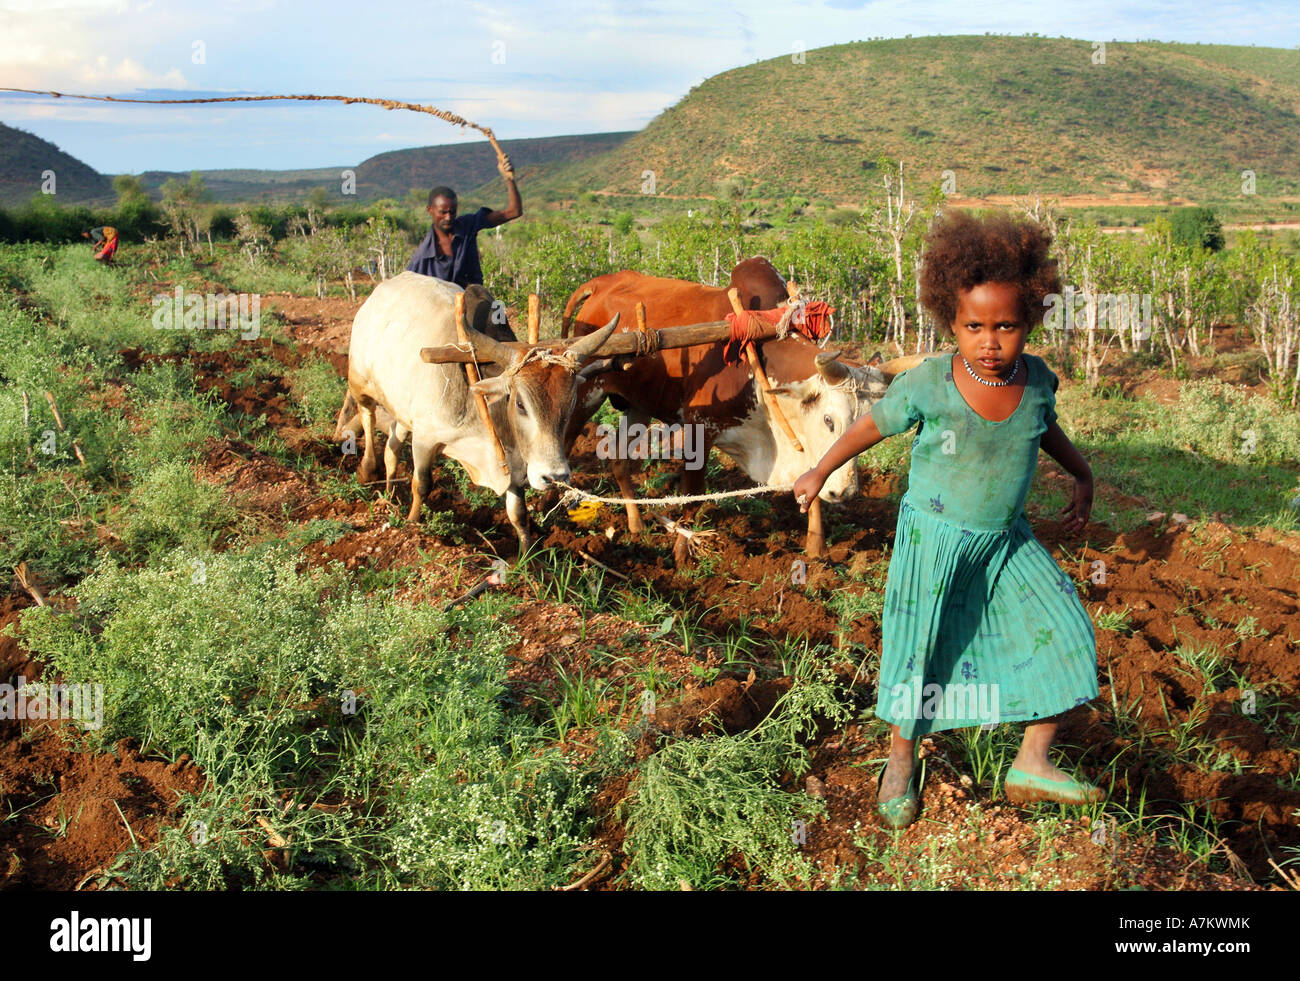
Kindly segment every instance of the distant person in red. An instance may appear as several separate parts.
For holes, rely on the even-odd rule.
[[[82,233],[82,237],[89,239],[101,249],[94,255],[95,259],[111,263],[117,249],[119,238],[117,230],[110,226],[103,226]]]
[[[435,187],[430,193],[426,210],[433,221],[430,231],[419,245],[407,267],[408,270],[455,283],[463,288],[473,284],[483,284],[483,279],[476,239],[479,230],[495,227],[520,217],[524,210],[508,156],[499,162],[498,168],[506,182],[509,198],[507,208],[495,211],[484,207],[471,215],[457,217],[458,205],[456,191],[444,186]]]

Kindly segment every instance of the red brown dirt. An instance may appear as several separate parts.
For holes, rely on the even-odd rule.
[[[323,352],[335,353],[345,360],[351,331],[352,322],[364,299],[352,300],[339,297],[314,298],[300,297],[285,293],[263,295],[267,310],[278,311],[284,320],[284,331],[294,342],[314,347]]]
[[[1147,528],[1121,535],[1095,525],[1083,541],[1064,535],[1055,521],[1035,520],[1036,533],[1079,583],[1087,605],[1131,610],[1128,636],[1099,631],[1100,700],[1067,720],[1061,739],[1084,748],[1083,767],[1121,754],[1125,741],[1116,737],[1110,695],[1151,721],[1158,747],[1170,728],[1195,721],[1211,744],[1251,768],[1238,775],[1125,756],[1112,795],[1140,788],[1172,808],[1190,802],[1222,821],[1222,841],[1257,879],[1269,876],[1268,858],[1300,844],[1296,816],[1300,792],[1287,788],[1300,760],[1257,720],[1240,712],[1241,692],[1232,688],[1198,700],[1200,689],[1173,651],[1180,642],[1213,643],[1231,651],[1230,663],[1261,691],[1275,692],[1295,712],[1300,663],[1286,629],[1296,621],[1297,542],[1218,526]],[[801,558],[802,518],[781,499],[746,509],[703,506],[691,520],[718,533],[695,568],[677,568],[666,532],[629,539],[623,516],[606,509],[589,530],[559,517],[544,528],[543,546],[577,556],[581,551],[629,577],[716,638],[742,627],[759,640],[753,659],[771,671],[775,646],[794,636],[841,651],[837,669],[846,680],[869,689],[881,634],[870,616],[841,624],[827,604],[836,589],[862,593],[871,587],[844,574],[885,568],[892,539],[899,478],[863,476],[864,496],[827,512],[827,559],[809,563],[806,583],[793,584],[791,566]],[[519,635],[510,676],[525,706],[540,712],[557,694],[557,672],[582,672],[617,685],[651,662],[682,686],[678,702],[659,707],[654,730],[687,739],[711,731],[743,732],[763,715],[712,646],[685,656],[680,646],[605,615],[586,616],[573,605],[527,604],[510,622]],[[851,848],[846,828],[856,821],[874,825],[869,774],[837,762],[853,739],[846,735],[842,746],[830,739],[818,747],[814,772],[827,786],[831,817],[810,830],[810,850],[824,842],[832,870]],[[1217,889],[1240,879],[1181,864],[1168,848],[1147,840],[1123,845],[1153,865],[1131,881],[1140,884]],[[1120,882],[1118,852],[1093,845],[1087,829],[1080,826],[1068,876],[1053,862],[1055,879],[1089,889]],[[509,557],[515,546],[498,508],[472,508],[442,481],[431,502],[480,534],[490,549]],[[968,803],[939,784],[926,799],[927,814],[944,823],[965,821]],[[586,436],[572,454],[576,484],[592,488],[603,471]],[[998,847],[985,862],[995,875],[1017,875],[1027,853]],[[1025,827],[1012,807],[980,808],[977,822]],[[1179,610],[1196,602],[1218,611],[1218,628]],[[714,489],[746,486],[745,477],[729,468]],[[1107,562],[1106,585],[1090,582],[1091,562]],[[1235,629],[1253,615],[1260,637]],[[555,508],[555,497],[544,496],[535,513]],[[1069,479],[1047,464],[1043,479]],[[724,676],[706,686],[699,680],[719,670]],[[627,716],[633,716],[635,699],[623,696]],[[506,587],[531,598],[525,585]],[[1047,875],[1031,860],[1032,876]],[[632,664],[609,666],[620,656]],[[396,506],[406,504],[404,484]],[[606,652],[599,664],[590,652]]]
[[[1188,803],[1218,820],[1223,852],[1241,860],[1236,873],[1211,870],[1148,836],[1112,836],[1099,846],[1085,820],[1068,820],[1045,842],[1027,813],[991,796],[989,787],[966,786],[952,735],[940,734],[931,743],[922,821],[903,832],[904,845],[960,835],[966,856],[946,881],[953,888],[1250,888],[1272,874],[1268,862],[1299,846],[1296,729],[1275,721],[1300,718],[1299,538],[1267,530],[1251,533],[1221,525],[1149,527],[1122,534],[1094,524],[1083,538],[1064,535],[1057,523],[1031,513],[1037,535],[1078,583],[1086,606],[1129,612],[1124,632],[1097,630],[1101,698],[1067,717],[1061,735],[1071,762],[1095,780],[1115,757],[1113,800],[1145,787],[1150,808],[1175,816]],[[881,630],[870,614],[843,623],[827,605],[836,591],[865,594],[889,560],[900,478],[863,474],[863,496],[827,512],[828,556],[808,564],[806,582],[795,583],[790,572],[802,555],[803,520],[789,501],[774,499],[697,509],[689,523],[718,532],[692,568],[677,568],[665,531],[629,538],[623,514],[605,510],[591,528],[566,519],[555,494],[532,498],[533,514],[552,514],[539,533],[544,548],[578,557],[581,551],[630,578],[630,585],[605,574],[602,591],[647,593],[674,609],[703,639],[689,650],[678,638],[567,602],[541,601],[525,576],[511,576],[503,588],[522,601],[506,622],[514,634],[508,680],[518,704],[541,720],[561,696],[562,675],[595,678],[607,687],[601,709],[636,725],[648,670],[662,678],[653,720],[643,719],[638,759],[667,739],[745,732],[765,716],[786,685],[780,653],[793,638],[831,647],[831,663],[860,706],[874,704],[873,677]],[[200,469],[273,534],[321,517],[347,522],[340,540],[303,546],[305,561],[379,571],[412,569],[416,578],[401,588],[413,601],[444,602],[466,591],[496,554],[513,560],[517,547],[500,506],[472,505],[455,487],[450,463],[436,471],[429,510],[450,515],[452,532],[444,535],[394,522],[409,502],[409,485],[401,481],[390,504],[371,491],[361,500],[324,493],[314,478],[235,440],[210,443]],[[885,744],[856,723],[812,741],[812,782],[790,779],[790,792],[818,791],[828,813],[809,825],[807,851],[821,871],[812,888],[832,885],[844,871],[886,881],[894,872],[865,857],[861,845],[894,840],[874,816],[874,780]],[[239,366],[225,353],[178,355],[193,364],[199,383],[239,412],[261,415],[292,449],[341,474],[353,472],[357,462],[305,430],[289,407],[282,373],[242,387],[228,381]],[[355,306],[351,301],[277,300],[294,340],[329,352]],[[592,800],[599,842],[615,860],[590,888],[611,888],[622,867],[622,805],[634,782],[636,767],[603,785]],[[1271,698],[1269,715],[1244,713],[1240,686],[1207,691],[1175,649],[1181,644],[1216,644],[1256,696]],[[142,842],[166,819],[177,787],[127,751],[121,755],[162,788],[133,811],[134,799],[119,802]],[[1210,752],[1238,760],[1241,772],[1168,762],[1174,727],[1191,726]],[[106,844],[41,879],[29,870],[11,884],[58,888],[110,859],[111,821],[98,829]],[[594,490],[605,471],[585,436],[572,454],[575,484]],[[296,348],[263,337],[256,351],[288,371],[303,356]],[[95,787],[88,774],[110,762],[76,764],[52,749],[46,765]],[[743,630],[754,642],[742,663],[728,664],[721,651],[726,636]],[[571,731],[562,745],[579,757],[595,751],[593,732]],[[22,846],[36,861],[52,848],[32,830]],[[730,466],[711,489],[746,487],[745,477]],[[1111,701],[1140,716],[1132,732],[1116,719]],[[1095,560],[1106,562],[1106,582],[1089,579]],[[1042,479],[1069,479],[1045,464]],[[0,770],[10,794],[9,754]],[[17,668],[22,649],[4,649]],[[132,354],[131,364],[157,357]]]
[[[7,817],[0,825],[0,890],[96,888],[94,873],[106,870],[121,853],[132,848],[132,836],[145,849],[156,841],[161,825],[177,820],[181,795],[197,793],[205,782],[197,768],[184,760],[171,764],[142,757],[133,741],[121,740],[112,752],[79,751],[68,746],[82,730],[74,721],[0,720],[0,808]],[[30,683],[45,676],[45,671],[13,638],[0,634],[0,678],[14,686],[20,674]],[[9,595],[0,600],[0,629],[16,621],[22,610],[32,605],[27,596]]]

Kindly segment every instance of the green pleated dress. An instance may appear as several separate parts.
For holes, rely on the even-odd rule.
[[[1040,358],[1025,353],[1028,376],[1020,404],[1009,418],[996,422],[984,419],[969,406],[953,381],[953,358],[933,357],[896,378],[870,413],[882,435],[891,436],[921,425],[913,443],[908,488],[901,505],[885,591],[877,713],[909,739],[935,731],[1001,722],[1043,720],[1098,696],[1095,634],[1073,584],[1034,536],[1022,510],[1037,462],[1041,437],[1054,419],[1057,378]]]

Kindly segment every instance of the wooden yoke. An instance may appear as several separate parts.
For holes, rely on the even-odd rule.
[[[528,300],[528,318],[527,322],[528,334],[528,342],[531,346],[538,344],[540,329],[540,297],[536,294],[530,293]]]
[[[743,348],[748,362],[762,393],[770,414],[790,440],[797,451],[804,452],[803,447],[785,417],[772,391],[772,387],[759,359],[754,343],[746,343]],[[740,303],[738,289],[733,287],[726,292],[736,317],[745,318],[748,314]]]
[[[504,474],[509,475],[509,468],[504,450],[493,425],[485,398],[481,393],[474,392],[473,396],[477,407],[479,416],[489,435],[497,457],[498,462]],[[468,345],[464,314],[464,292],[455,294],[454,316],[458,342],[464,345]],[[476,364],[471,361],[465,364],[466,375],[471,386],[480,380],[480,375]]]

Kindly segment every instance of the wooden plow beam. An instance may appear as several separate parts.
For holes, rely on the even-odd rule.
[[[613,334],[592,357],[606,357],[652,353],[656,350],[669,349],[722,342],[731,339],[730,322],[723,320],[689,325],[648,330],[644,332],[634,330]],[[476,357],[466,344],[421,348],[421,358],[430,363],[468,363],[485,360],[483,356]],[[559,339],[531,345],[518,343],[507,345],[523,356],[530,348],[551,349],[563,343]],[[775,325],[769,325],[754,340],[767,340],[776,337]]]
[[[805,554],[810,558],[819,558],[824,555],[825,547],[825,539],[820,498],[818,496],[808,505],[808,521],[805,545]],[[799,303],[799,291],[795,281],[790,279],[787,283],[787,293],[790,303]]]
[[[745,343],[745,354],[768,409],[769,415],[786,435],[798,452],[805,453],[804,448],[794,432],[782,410],[759,358],[754,343]],[[824,553],[825,541],[820,498],[816,498],[808,505],[808,522],[804,553],[811,558],[820,558]],[[733,287],[728,290],[728,298],[737,316],[743,316],[746,312],[740,302],[738,290]],[[791,303],[799,301],[797,286],[791,281],[787,286],[787,293]],[[816,462],[810,461],[809,470]]]
[[[509,475],[509,468],[504,449],[497,434],[489,412],[485,396],[477,391],[473,395],[480,419],[489,434],[499,465],[504,474]],[[468,338],[464,312],[464,292],[455,294],[454,305],[454,316],[458,340],[468,347]],[[471,360],[465,363],[465,370],[469,384],[473,386],[481,377],[476,364]]]

